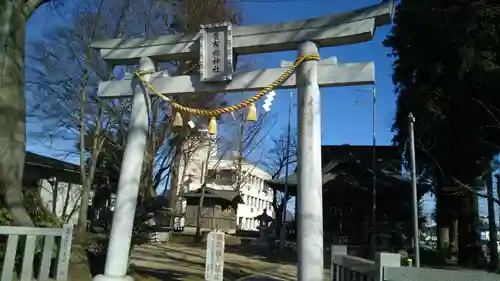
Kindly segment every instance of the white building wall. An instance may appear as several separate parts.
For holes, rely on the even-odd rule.
[[[55,186],[48,179],[44,179],[39,181],[40,193],[40,197],[48,211],[52,211],[55,203],[55,215],[62,220],[70,216],[66,221],[73,224],[77,224],[78,216],[78,211],[80,203],[81,185],[74,184],[70,184],[63,182],[58,182],[57,186]],[[64,207],[66,202],[66,209]]]
[[[247,230],[257,230],[259,223],[255,217],[260,216],[266,208],[268,216],[274,217],[272,206],[272,191],[264,185],[264,180],[270,179],[270,175],[258,167],[244,162],[242,169],[244,185],[240,191],[244,204],[239,204],[237,212],[237,225],[240,229]],[[208,148],[207,142],[198,145],[199,149],[192,155],[191,159],[181,162],[179,174],[184,176],[184,178],[179,177],[179,193],[189,192],[201,188],[206,173],[205,168],[205,164]],[[219,159],[216,155],[216,150],[214,147],[208,166],[209,171],[215,169],[216,171],[225,170],[236,170],[235,164],[234,160]],[[235,187],[231,185],[225,185],[207,184],[208,187],[221,190],[234,190]],[[186,206],[186,202],[182,200],[182,210],[185,211]]]

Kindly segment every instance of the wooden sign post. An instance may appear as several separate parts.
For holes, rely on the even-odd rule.
[[[225,233],[221,232],[213,231],[208,234],[207,239],[207,245],[205,265],[205,281],[223,281],[224,255]]]
[[[372,40],[377,27],[391,22],[394,5],[393,1],[384,1],[380,4],[345,13],[319,18],[284,23],[253,26],[233,27],[227,23],[203,26],[201,32],[195,34],[169,35],[151,39],[112,39],[93,43],[92,47],[100,50],[102,58],[112,64],[140,64],[140,69],[148,72],[141,81],[136,77],[119,81],[102,81],[99,86],[100,98],[132,97],[132,110],[126,147],[123,159],[104,275],[97,276],[94,280],[103,281],[112,281],[132,280],[126,275],[133,222],[130,218],[134,216],[142,163],[148,128],[148,91],[143,82],[147,82],[162,95],[190,93],[214,93],[259,90],[267,86],[285,72],[287,68],[268,69],[239,73],[233,71],[234,65],[233,56],[291,50],[298,50],[298,56],[318,56],[318,47],[336,46],[359,43]],[[375,83],[373,63],[338,64],[330,60],[322,61],[308,60],[301,63],[296,73],[275,88],[298,88],[298,122],[299,134],[298,161],[299,169],[298,196],[298,280],[317,281],[323,280],[323,236],[321,162],[321,114],[319,87],[332,86],[365,85]],[[154,62],[181,60],[200,60],[200,75],[167,77],[154,71]]]

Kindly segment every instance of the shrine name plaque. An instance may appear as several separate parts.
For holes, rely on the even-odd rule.
[[[224,22],[222,23],[210,24],[201,26],[199,43],[200,45],[200,71],[201,81],[208,82],[216,82],[229,81],[232,79],[233,69],[233,40],[231,24],[230,22]]]

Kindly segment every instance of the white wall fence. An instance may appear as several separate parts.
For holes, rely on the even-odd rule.
[[[39,264],[38,276],[37,280],[42,281],[52,280],[49,275],[54,254],[56,251],[57,265],[57,271],[55,277],[57,281],[67,281],[68,269],[71,251],[71,245],[73,233],[73,226],[68,224],[61,228],[43,228],[21,227],[0,226],[0,236],[7,236],[7,243],[2,264],[0,281],[10,281],[14,280],[27,281],[33,280],[34,276],[33,267]],[[23,248],[22,259],[22,265],[20,269],[19,278],[15,278],[18,271],[15,266],[16,264],[16,257],[18,253],[18,248]],[[41,258],[39,262],[35,261],[35,252],[41,249]],[[20,238],[25,241],[24,247],[18,247]],[[60,241],[59,246],[56,240],[60,236]],[[55,249],[59,248],[58,254]]]
[[[333,281],[383,281],[383,270],[388,267],[401,267],[401,257],[399,254],[387,253],[378,253],[375,261],[353,256],[347,254],[347,246],[339,245],[333,245],[331,251],[331,276],[333,277]]]
[[[331,274],[334,281],[500,281],[500,274],[495,274],[482,271],[462,270],[454,270],[438,269],[421,267],[421,268],[401,266],[401,255],[393,253],[378,253],[375,261],[353,256],[347,255],[347,246],[333,245],[331,250]]]

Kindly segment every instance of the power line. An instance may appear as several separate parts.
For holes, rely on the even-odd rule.
[[[227,0],[227,2],[246,3],[269,3],[283,3],[302,2],[319,2],[324,0]]]

